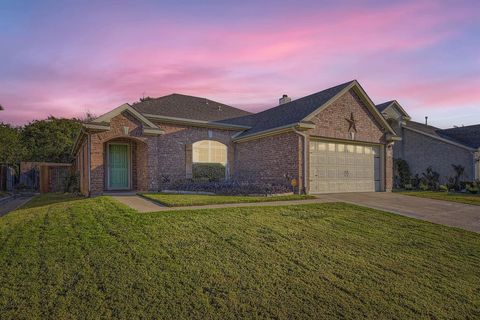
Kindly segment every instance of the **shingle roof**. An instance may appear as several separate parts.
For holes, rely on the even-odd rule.
[[[454,128],[446,129],[441,129],[433,126],[427,125],[413,121],[408,121],[406,127],[409,128],[414,129],[436,137],[446,139],[453,142],[464,145],[471,148],[480,148],[480,125],[475,125],[463,127]]]
[[[378,109],[381,113],[382,112],[391,104],[396,100],[392,100],[376,105],[377,111]]]
[[[258,113],[245,116],[234,119],[230,119],[219,121],[221,122],[248,126],[253,127],[237,137],[245,136],[267,130],[285,126],[297,123],[301,121],[340,92],[354,82],[353,80],[307,96],[292,101]]]
[[[448,137],[455,140],[460,142],[472,148],[480,148],[480,124],[475,125],[466,126],[447,129],[441,130],[440,134],[443,136]]]
[[[226,119],[239,117],[251,114],[250,112],[235,108],[209,99],[191,96],[179,94],[171,94],[162,97],[146,100],[142,102],[135,103],[131,106],[139,112],[143,114],[151,114],[169,117],[183,118],[187,119],[209,121],[217,121]]]

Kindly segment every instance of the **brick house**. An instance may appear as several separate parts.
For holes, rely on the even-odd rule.
[[[410,117],[397,101],[391,101],[377,105],[377,108],[384,116],[401,138],[401,140],[394,145],[394,158],[406,160],[413,175],[425,172],[426,168],[430,166],[440,174],[440,179],[441,183],[445,183],[449,177],[455,176],[455,172],[452,165],[461,165],[466,168],[462,180],[467,181],[480,180],[480,125],[476,125],[443,129],[412,121]]]
[[[274,183],[285,183],[286,179],[297,179],[300,191],[311,193],[375,191],[390,191],[392,187],[393,143],[399,139],[393,129],[375,106],[358,82],[354,80],[293,101],[286,95],[282,97],[276,107],[254,114],[217,102],[203,98],[174,94],[133,104],[125,104],[85,124],[75,144],[76,167],[80,174],[81,192],[87,195],[97,195],[113,190],[156,191],[168,188],[168,184],[174,181],[191,178],[193,163],[222,163],[225,167],[227,179]]]

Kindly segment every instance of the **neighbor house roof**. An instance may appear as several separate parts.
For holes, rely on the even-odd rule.
[[[266,110],[255,114],[248,115],[234,119],[228,119],[220,121],[227,123],[247,126],[252,127],[235,137],[238,139],[248,136],[257,135],[257,134],[278,128],[282,128],[301,123],[307,125],[312,124],[309,121],[313,114],[332,101],[344,91],[356,87],[368,102],[373,112],[378,114],[376,119],[380,122],[394,134],[394,132],[379,112],[375,108],[375,106],[364,92],[356,80],[353,80],[321,91]]]
[[[139,112],[147,116],[152,115],[206,121],[216,121],[244,116],[251,114],[249,112],[229,106],[225,104],[204,98],[197,97],[179,94],[171,94],[166,96],[155,98],[132,104],[132,107]]]
[[[390,107],[394,107],[408,120],[412,119],[411,118],[409,115],[401,105],[395,100],[392,100],[376,105],[377,110],[381,113],[383,113],[386,109]]]
[[[409,121],[404,127],[411,130],[431,136],[431,137],[447,141],[452,143],[461,145],[471,149],[480,147],[480,125],[475,125],[471,126],[454,128],[446,129],[442,129],[432,126],[413,121]]]
[[[480,148],[480,124],[475,125],[465,126],[441,130],[440,135],[459,141],[464,144],[472,148]]]
[[[381,112],[382,112],[393,103],[395,102],[395,100],[392,100],[376,105],[376,108]]]

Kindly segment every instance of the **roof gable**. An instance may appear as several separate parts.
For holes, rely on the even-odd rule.
[[[382,126],[395,135],[394,131],[377,109],[371,100],[357,81],[353,80],[292,101],[258,113],[234,119],[223,120],[225,122],[253,127],[239,135],[235,139],[240,139],[244,137],[258,134],[262,132],[288,127],[297,125],[301,123],[309,122],[312,118],[349,90],[353,89],[365,103],[367,107],[374,117]]]
[[[111,111],[104,114],[90,122],[92,124],[101,124],[110,123],[111,119],[119,115],[124,112],[127,112],[140,121],[146,127],[154,129],[158,129],[158,127],[144,116],[140,113],[134,109],[128,104],[124,104],[116,108]]]
[[[409,115],[401,105],[396,100],[393,100],[389,101],[376,105],[377,110],[381,113],[383,114],[386,110],[390,108],[394,108],[402,115],[408,120],[412,119],[411,118]]]

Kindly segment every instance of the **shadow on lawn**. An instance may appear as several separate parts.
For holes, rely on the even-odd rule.
[[[53,204],[69,202],[77,201],[86,199],[88,199],[84,197],[76,194],[64,193],[48,193],[33,197],[31,200],[17,210],[35,208],[41,207]]]

